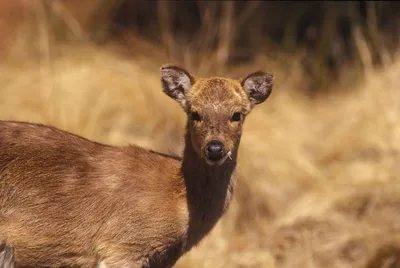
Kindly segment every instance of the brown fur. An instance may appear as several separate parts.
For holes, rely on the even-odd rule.
[[[0,121],[0,240],[6,240],[14,249],[16,267],[96,267],[101,264],[107,267],[171,267],[179,257],[196,245],[213,227],[227,209],[233,194],[234,182],[234,173],[244,118],[256,103],[252,97],[252,91],[265,96],[272,88],[272,82],[265,83],[259,81],[260,74],[246,87],[239,81],[223,78],[195,79],[184,70],[173,66],[163,66],[161,70],[163,88],[166,94],[177,100],[188,114],[187,130],[183,160],[164,155],[135,146],[119,147],[100,144],[49,126],[20,122]],[[224,154],[231,152],[230,159],[216,163],[205,160],[204,147],[211,140],[220,140],[224,145]],[[194,110],[201,115],[201,122],[191,120],[190,115]],[[244,113],[240,121],[231,121],[234,112]],[[273,79],[270,74],[261,73],[265,80]]]

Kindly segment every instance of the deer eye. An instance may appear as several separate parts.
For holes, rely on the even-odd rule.
[[[242,117],[242,114],[238,112],[234,113],[231,120],[234,121],[240,121]]]
[[[201,117],[200,117],[199,113],[195,112],[192,112],[191,115],[191,119],[194,121],[201,121]]]

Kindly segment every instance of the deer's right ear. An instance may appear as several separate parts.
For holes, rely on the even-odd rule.
[[[175,66],[169,65],[165,65],[161,67],[161,80],[163,89],[166,94],[180,103],[184,109],[186,105],[186,95],[194,83],[194,78],[185,70],[181,68]]]

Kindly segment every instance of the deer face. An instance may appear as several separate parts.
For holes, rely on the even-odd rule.
[[[243,125],[245,118],[253,108],[256,105],[265,101],[271,93],[273,78],[272,74],[261,72],[252,73],[243,80],[237,80],[216,77],[195,79],[186,71],[180,68],[173,66],[164,66],[161,68],[163,89],[166,94],[178,101],[187,114],[188,118],[188,129],[194,151],[210,165],[222,165],[228,157],[237,150],[241,138]]]

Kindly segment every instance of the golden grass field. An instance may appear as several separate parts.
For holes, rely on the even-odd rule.
[[[238,171],[240,175],[233,203],[228,212],[211,233],[200,245],[177,262],[176,267],[269,267],[273,268],[306,267],[353,267],[357,268],[400,267],[400,144],[400,59],[395,60],[385,68],[375,69],[365,66],[366,78],[351,88],[338,88],[336,92],[309,99],[299,88],[302,83],[302,72],[295,58],[289,69],[264,56],[253,63],[239,68],[224,68],[199,71],[199,75],[225,75],[238,78],[258,69],[272,72],[276,76],[274,89],[269,99],[253,111],[246,122],[240,150]],[[181,154],[185,121],[185,116],[177,104],[162,93],[158,67],[170,60],[163,50],[141,40],[132,40],[134,54],[128,57],[113,47],[100,47],[83,42],[77,44],[47,43],[25,35],[14,40],[13,49],[0,66],[0,119],[30,121],[52,125],[100,142],[123,145],[134,144],[168,153]]]

